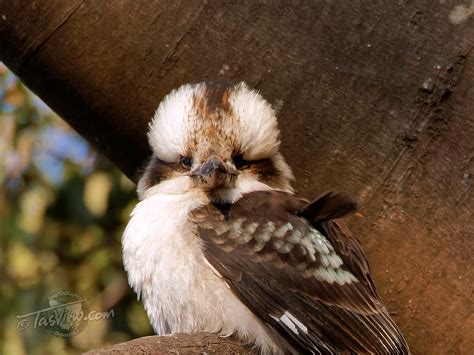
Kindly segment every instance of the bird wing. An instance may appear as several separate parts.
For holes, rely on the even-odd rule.
[[[338,192],[331,191],[320,196],[306,206],[297,214],[307,219],[318,231],[324,234],[329,241],[334,247],[346,266],[356,277],[361,282],[371,291],[374,296],[378,298],[376,289],[370,275],[370,268],[366,257],[361,248],[360,243],[347,226],[343,223],[334,219],[343,217],[357,210],[357,204],[350,195],[346,193],[337,191]]]
[[[408,347],[399,329],[392,320],[377,294],[369,273],[368,263],[355,237],[342,224],[331,219],[345,214],[356,208],[346,196],[340,194],[324,195],[310,203],[289,193],[278,191],[259,191],[246,194],[233,205],[208,205],[193,211],[190,218],[197,226],[197,232],[203,243],[204,256],[209,264],[218,272],[240,300],[281,337],[281,341],[289,352],[310,353],[356,352],[387,353],[408,353]]]

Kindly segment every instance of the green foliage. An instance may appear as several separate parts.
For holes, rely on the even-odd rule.
[[[78,352],[103,345],[114,343],[153,333],[142,306],[128,286],[122,262],[120,239],[130,212],[136,202],[135,187],[127,178],[103,158],[36,97],[24,87],[17,78],[2,66],[0,72],[0,234],[1,295],[0,312],[2,334],[0,339],[1,353],[9,354]],[[17,316],[39,310],[49,296],[60,290],[70,290],[87,299],[89,309],[97,311],[113,310],[113,318],[89,321],[83,331],[73,337],[61,338],[51,334],[39,327],[30,326],[24,330],[17,330]]]

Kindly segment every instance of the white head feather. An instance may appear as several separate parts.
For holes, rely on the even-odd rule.
[[[277,152],[280,143],[278,126],[275,112],[271,106],[257,91],[249,89],[250,88],[243,82],[230,89],[229,100],[230,108],[236,119],[235,124],[227,127],[238,140],[245,159],[254,160],[269,157]],[[188,84],[172,91],[160,104],[150,125],[148,136],[149,142],[154,152],[164,161],[176,161],[180,155],[186,154],[190,138],[197,132],[192,132],[196,125],[191,122],[199,119],[194,102],[196,98],[205,97],[206,83],[199,83],[194,85]]]
[[[231,163],[233,155],[240,154],[246,161],[256,161],[268,159],[272,162],[279,177],[272,180],[274,185],[266,181],[262,181],[272,187],[291,191],[290,181],[294,179],[290,169],[279,152],[280,136],[275,112],[270,104],[256,91],[249,88],[244,82],[231,86],[223,86],[219,84],[209,83],[188,84],[172,91],[160,104],[149,126],[148,139],[154,154],[159,160],[168,163],[178,163],[181,156],[188,156],[197,161],[207,154],[217,154],[225,161]],[[258,174],[247,171],[240,179],[251,177],[255,180],[259,180]],[[139,185],[139,193],[152,186],[141,181]]]

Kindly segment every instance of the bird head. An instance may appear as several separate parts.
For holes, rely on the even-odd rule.
[[[245,190],[253,190],[269,188],[291,191],[292,172],[279,151],[280,135],[275,112],[269,103],[257,92],[250,89],[244,82],[233,86],[220,83],[209,82],[189,85],[184,85],[168,94],[160,104],[149,126],[148,139],[153,153],[138,184],[139,197],[143,199],[165,185],[167,190],[176,193],[182,193],[195,189],[208,193],[212,200],[232,200],[234,195]]]

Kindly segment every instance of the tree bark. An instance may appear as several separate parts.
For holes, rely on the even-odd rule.
[[[194,334],[176,334],[165,336],[152,336],[139,338],[130,341],[92,350],[86,353],[86,355],[123,354],[155,354],[159,355],[178,354],[259,354],[253,351],[248,347],[240,345],[238,341],[228,338],[221,338],[216,335],[207,333],[196,333]]]
[[[474,40],[473,5],[466,1],[442,0],[356,2],[334,1],[270,2],[250,1],[168,1],[2,0],[0,4],[0,58],[37,94],[126,174],[136,181],[140,167],[149,154],[145,134],[149,120],[164,95],[183,83],[214,79],[246,81],[281,109],[279,115],[283,143],[282,149],[294,169],[299,194],[310,197],[325,189],[349,190],[359,197],[363,218],[349,221],[361,240],[371,262],[376,284],[415,353],[449,352],[465,353],[474,351],[472,304],[474,227],[473,223],[474,125],[474,64],[471,50]]]

